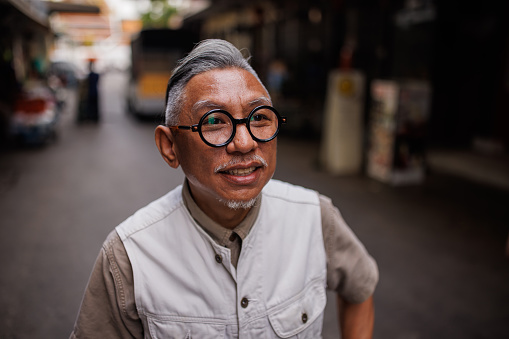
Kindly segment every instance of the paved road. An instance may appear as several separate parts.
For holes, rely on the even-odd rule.
[[[0,268],[0,338],[66,338],[72,327],[90,270],[103,240],[113,227],[136,210],[182,182],[182,172],[169,169],[158,154],[153,141],[154,123],[138,121],[125,114],[121,99],[126,77],[116,73],[102,76],[102,118],[99,125],[74,123],[73,107],[68,107],[63,117],[57,141],[39,149],[16,149],[0,155]],[[453,338],[509,338],[509,264],[503,253],[509,225],[509,192],[475,184],[438,173],[431,173],[425,185],[410,187],[389,187],[360,176],[334,177],[316,169],[315,159],[319,145],[315,142],[281,137],[279,141],[278,167],[275,177],[314,188],[331,197],[355,232],[378,261],[382,278],[375,294],[376,310],[375,338],[390,339]],[[329,302],[326,312],[324,338],[338,338],[334,305]]]

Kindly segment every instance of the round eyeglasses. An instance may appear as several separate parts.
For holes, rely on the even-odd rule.
[[[218,109],[211,110],[203,115],[198,124],[187,126],[181,125],[167,126],[172,129],[177,129],[190,130],[193,132],[198,132],[202,140],[208,145],[212,147],[221,147],[227,145],[234,139],[236,131],[237,124],[245,124],[252,138],[258,142],[267,142],[274,139],[279,132],[280,126],[287,121],[286,117],[281,117],[277,111],[271,106],[258,106],[251,111],[247,118],[237,119],[233,118],[231,114],[224,110]]]

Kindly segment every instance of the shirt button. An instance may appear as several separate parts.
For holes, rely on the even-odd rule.
[[[217,254],[216,253],[215,259],[217,263],[222,263],[222,259],[221,255]]]
[[[302,316],[302,322],[305,323],[308,321],[308,317],[306,313],[303,313]]]
[[[247,307],[249,303],[249,300],[248,299],[244,297],[244,299],[243,297],[241,301],[241,305],[243,308],[247,308]]]
[[[236,237],[236,233],[232,233],[229,238],[229,239],[231,242],[235,241]]]

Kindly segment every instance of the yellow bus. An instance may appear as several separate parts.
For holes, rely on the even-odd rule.
[[[197,41],[194,34],[189,31],[182,30],[160,29],[144,29],[131,39],[131,71],[127,97],[127,104],[130,112],[136,115],[143,116],[154,116],[163,114],[166,87],[172,71],[178,60],[185,56],[192,48]]]

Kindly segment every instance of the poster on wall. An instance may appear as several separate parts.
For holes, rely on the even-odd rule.
[[[371,86],[371,93],[372,107],[369,128],[369,147],[367,155],[367,172],[369,176],[380,181],[396,185],[401,184],[419,183],[423,181],[425,176],[425,148],[426,126],[429,114],[431,95],[431,89],[428,83],[423,81],[402,81],[374,80]]]

